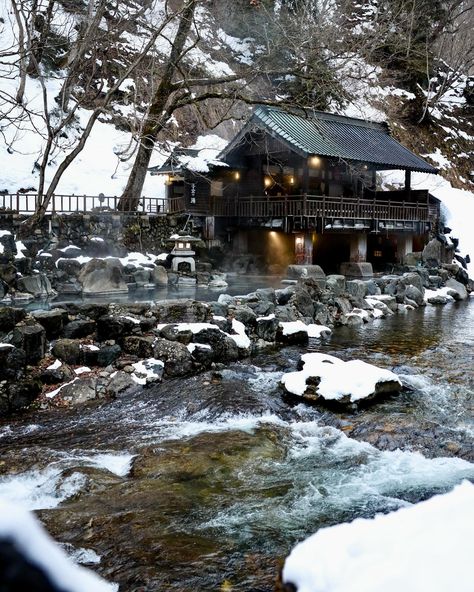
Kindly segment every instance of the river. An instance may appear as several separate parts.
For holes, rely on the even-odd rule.
[[[119,585],[121,591],[271,592],[282,560],[295,542],[326,526],[394,509],[448,490],[464,479],[474,480],[472,347],[474,343],[474,298],[466,302],[425,308],[373,322],[360,328],[337,328],[328,340],[311,342],[308,348],[348,359],[357,358],[396,371],[406,388],[401,394],[354,413],[325,410],[285,399],[278,385],[282,372],[294,370],[303,349],[291,347],[231,365],[221,371],[163,383],[107,404],[89,408],[29,413],[0,423],[0,494],[34,510],[56,539],[65,545],[68,552]]]

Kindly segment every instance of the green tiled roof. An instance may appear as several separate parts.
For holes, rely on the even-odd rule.
[[[437,173],[437,169],[413,153],[391,137],[387,126],[383,124],[315,111],[307,111],[289,112],[275,107],[259,106],[255,111],[248,125],[252,128],[256,127],[265,129],[275,136],[283,140],[304,155],[318,155],[362,162],[376,165],[379,169],[401,169],[431,173]],[[232,147],[233,141],[224,154]]]

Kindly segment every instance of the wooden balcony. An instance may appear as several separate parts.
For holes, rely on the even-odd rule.
[[[247,218],[284,218],[293,217],[329,219],[370,220],[387,220],[405,222],[431,222],[439,216],[439,206],[429,203],[427,192],[422,192],[412,192],[410,201],[393,199],[395,192],[387,193],[388,199],[382,199],[382,192],[372,199],[318,196],[310,195],[279,197],[240,197],[236,199],[211,198],[210,211],[211,215],[228,217]],[[417,197],[423,197],[424,201],[417,201]]]

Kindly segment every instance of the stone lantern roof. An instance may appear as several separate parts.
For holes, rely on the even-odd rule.
[[[199,242],[200,239],[190,235],[182,233],[178,233],[171,236],[169,241],[174,241],[175,245],[171,252],[172,255],[185,256],[192,256],[196,253],[192,248],[193,243]]]

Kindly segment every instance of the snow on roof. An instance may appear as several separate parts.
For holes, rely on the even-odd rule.
[[[202,173],[208,173],[211,166],[229,166],[225,163],[217,159],[217,157],[227,144],[226,140],[214,134],[198,136],[194,145],[187,148],[183,148],[177,147],[162,166],[152,167],[149,170],[155,173],[164,173],[177,171],[183,168],[193,172]]]
[[[472,590],[472,544],[474,517],[474,485],[466,481],[449,493],[435,496],[428,500],[386,515],[378,515],[372,519],[357,519],[352,522],[322,529],[295,547],[286,560],[283,571],[283,583],[292,583],[298,592],[340,592],[349,590],[353,592],[412,592],[426,590],[433,592],[444,592],[448,590],[467,592]]]

